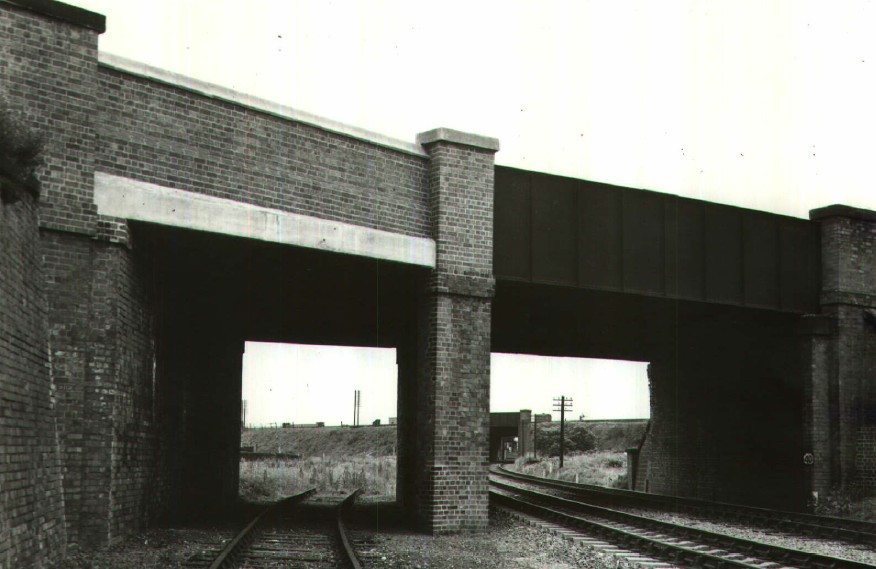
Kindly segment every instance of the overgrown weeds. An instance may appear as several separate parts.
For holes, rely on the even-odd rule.
[[[564,457],[564,467],[560,470],[558,456],[533,462],[531,458],[518,458],[513,467],[518,472],[566,481],[614,487],[626,487],[626,453],[611,451],[593,451],[589,452],[572,454]]]
[[[255,501],[275,500],[314,487],[322,494],[343,494],[362,487],[368,495],[394,496],[396,484],[396,458],[392,456],[374,457],[363,455],[341,458],[317,456],[299,459],[268,459],[240,462],[240,496],[245,499]]]

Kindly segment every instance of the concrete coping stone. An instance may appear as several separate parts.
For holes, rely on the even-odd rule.
[[[95,31],[99,34],[105,33],[106,27],[106,17],[101,14],[53,0],[0,0],[0,3],[13,6],[51,18],[83,27]]]
[[[870,222],[876,222],[876,211],[837,204],[811,210],[809,216],[812,221],[837,217],[841,217]]]
[[[446,128],[437,128],[418,134],[416,139],[418,144],[426,145],[438,142],[447,142],[474,147],[495,152],[500,149],[499,139],[495,138]]]
[[[228,88],[112,54],[98,52],[100,65],[123,73],[140,77],[199,94],[203,96],[227,102],[280,118],[300,123],[383,147],[424,158],[429,156],[420,145],[336,121]]]

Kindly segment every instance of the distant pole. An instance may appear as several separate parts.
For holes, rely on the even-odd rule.
[[[358,426],[360,417],[361,395],[360,390],[354,390],[354,409],[353,426]]]
[[[554,411],[560,411],[560,443],[559,468],[563,468],[564,462],[564,423],[565,411],[572,411],[572,399],[562,396],[553,399],[554,403]]]

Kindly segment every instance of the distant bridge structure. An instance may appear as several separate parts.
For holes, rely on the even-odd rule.
[[[433,533],[486,527],[490,351],[650,361],[651,419],[635,477],[639,490],[798,508],[835,487],[876,494],[876,331],[866,318],[876,307],[876,213],[842,206],[821,207],[806,220],[494,165],[497,139],[439,128],[419,135],[416,143],[394,140],[163,71],[97,53],[97,38],[106,25],[102,16],[50,0],[0,0],[0,98],[31,127],[49,135],[38,187],[0,205],[0,444],[9,460],[0,464],[0,558],[22,566],[44,566],[63,557],[69,543],[94,548],[155,521],[224,508],[237,499],[242,351],[246,340],[395,347],[398,360],[398,500]]]

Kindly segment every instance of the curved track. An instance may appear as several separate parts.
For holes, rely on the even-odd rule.
[[[741,505],[662,495],[554,480],[514,472],[502,467],[492,468],[494,474],[517,480],[536,483],[544,487],[562,491],[591,504],[651,509],[660,511],[683,512],[721,521],[731,521],[811,537],[843,540],[850,543],[876,546],[876,523],[859,520],[814,515],[800,512],[792,512]]]
[[[704,567],[774,568],[785,567],[852,569],[873,568],[869,564],[767,544],[656,520],[587,503],[581,497],[565,498],[556,495],[557,486],[537,477],[513,478],[494,469],[491,478],[491,498],[499,505],[549,520],[569,529],[580,531],[652,557],[683,566]],[[570,491],[564,487],[563,492]]]
[[[194,559],[187,562],[187,567],[218,569],[245,568],[249,569],[272,568],[303,568],[307,567],[361,569],[361,565],[353,550],[343,518],[344,513],[353,503],[362,490],[354,492],[342,500],[316,503],[307,502],[317,491],[309,490],[271,505],[254,518],[212,559]]]

